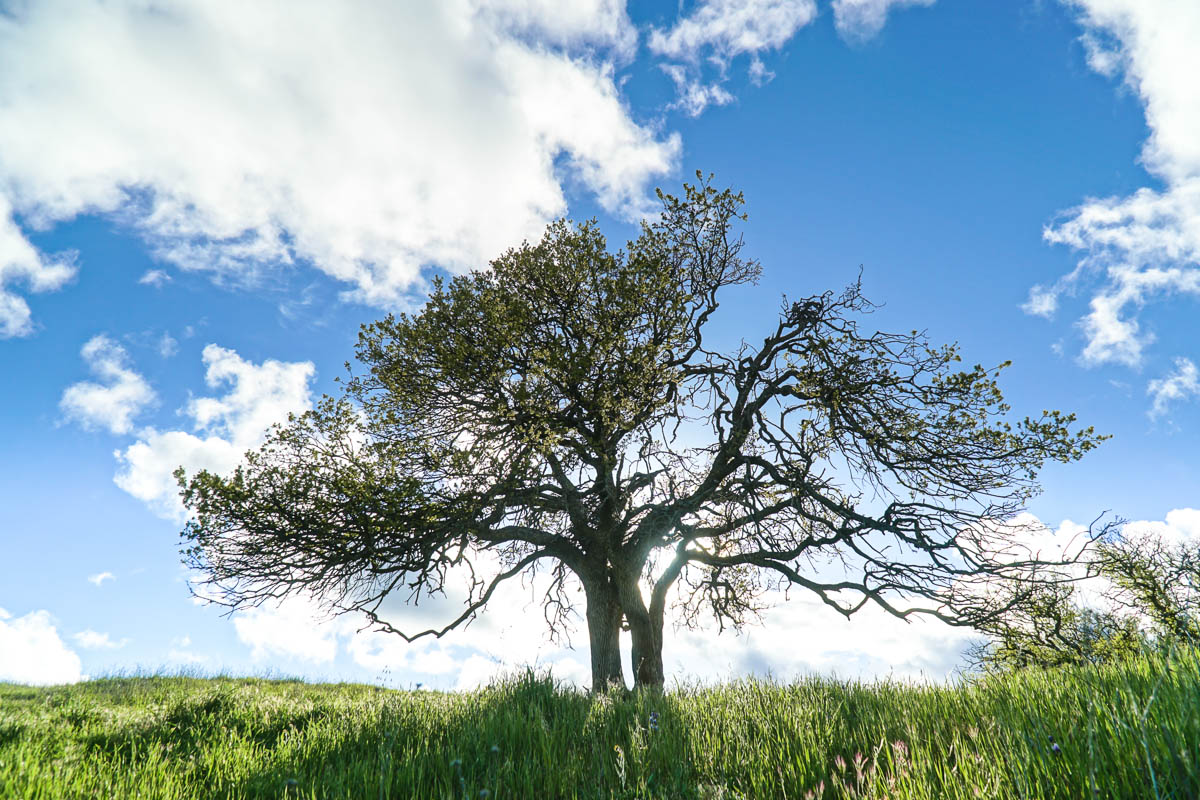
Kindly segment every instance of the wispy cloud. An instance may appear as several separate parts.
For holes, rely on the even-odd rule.
[[[119,649],[127,645],[130,639],[126,638],[117,641],[112,640],[107,632],[97,632],[91,629],[87,629],[72,635],[73,640],[81,647],[85,649]]]
[[[106,581],[116,580],[114,574],[108,571],[104,571],[87,577],[87,580],[99,588]]]
[[[165,270],[159,269],[154,269],[146,271],[139,279],[138,283],[144,285],[148,285],[159,288],[172,280],[170,276]]]
[[[861,42],[872,38],[879,34],[886,23],[889,13],[893,8],[897,9],[906,7],[934,5],[935,0],[833,0],[833,9],[835,26],[842,37],[848,40]]]
[[[1194,397],[1200,396],[1200,374],[1194,362],[1187,358],[1180,357],[1175,359],[1175,369],[1164,377],[1150,381],[1147,388],[1147,394],[1151,396],[1153,401],[1148,413],[1152,420],[1164,415],[1172,404]]]
[[[157,349],[160,356],[164,358],[169,358],[178,353],[178,341],[171,336],[169,332],[164,332],[157,342]]]
[[[96,335],[83,346],[81,353],[91,372],[101,379],[102,383],[83,381],[71,385],[64,391],[59,406],[65,417],[89,430],[103,429],[115,434],[128,434],[133,428],[133,421],[143,410],[157,402],[156,394],[144,378],[129,366],[128,353],[108,336]]]
[[[689,15],[681,18],[669,30],[651,29],[647,45],[652,52],[669,60],[662,68],[675,84],[678,98],[674,105],[692,116],[697,116],[710,105],[725,105],[734,98],[723,86],[730,61],[741,54],[751,56],[750,77],[758,85],[768,80],[769,73],[759,56],[762,52],[779,49],[801,28],[808,24],[817,16],[815,0],[701,0]],[[717,67],[715,78],[705,78],[705,64]]]

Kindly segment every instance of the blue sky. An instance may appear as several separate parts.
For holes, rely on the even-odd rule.
[[[541,616],[520,589],[462,635],[418,645],[363,631],[358,620],[318,620],[305,598],[230,619],[192,601],[177,550],[182,517],[169,478],[174,467],[228,469],[272,422],[332,390],[361,325],[391,310],[420,308],[429,276],[478,268],[559,216],[598,217],[615,246],[631,235],[659,185],[671,192],[699,169],[746,193],[746,248],[765,268],[760,285],[732,290],[712,328],[721,342],[755,337],[781,298],[841,288],[862,271],[865,294],[884,305],[872,322],[882,329],[926,329],[933,341],[959,341],[969,362],[1014,361],[1002,385],[1019,414],[1061,407],[1113,438],[1078,464],[1047,469],[1030,511],[1056,542],[1106,510],[1176,538],[1200,536],[1197,300],[1200,290],[1200,63],[1200,7],[1190,0],[1019,0],[1009,3],[915,0],[716,0],[629,4],[616,0],[459,0],[437,4],[0,1],[0,363],[8,379],[0,384],[0,680],[55,682],[136,669],[193,668],[464,688],[531,659],[586,682],[587,651],[545,641]],[[868,615],[847,625],[797,597],[740,637],[706,630],[668,634],[668,671],[705,680],[743,673],[947,676],[969,633]],[[451,609],[396,607],[395,620],[437,619]]]

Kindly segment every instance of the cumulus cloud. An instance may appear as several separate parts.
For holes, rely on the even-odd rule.
[[[762,52],[779,49],[801,28],[808,24],[817,16],[815,0],[701,0],[690,14],[682,18],[668,30],[652,29],[648,41],[650,51],[674,62],[661,67],[676,85],[678,98],[674,106],[695,117],[710,105],[723,105],[732,101],[732,96],[721,86],[730,60],[740,55],[748,55],[752,58],[749,75],[754,83],[764,82],[768,73],[760,58]],[[711,82],[704,77],[703,61],[713,64],[718,68],[718,77]]]
[[[111,572],[105,571],[90,576],[86,579],[99,588],[106,580],[115,580],[115,576]]]
[[[49,613],[44,610],[33,611],[21,617],[15,617],[0,607],[0,680],[35,685],[52,685],[78,682],[86,677],[81,673],[81,662],[78,655],[63,642]]]
[[[1200,509],[1190,508],[1179,508],[1167,513],[1163,521],[1140,521],[1131,523],[1125,527],[1134,534],[1146,534],[1158,536],[1170,544],[1192,546],[1200,543]]]
[[[565,212],[564,180],[574,180],[613,213],[635,216],[645,210],[650,182],[673,169],[681,147],[677,136],[661,134],[635,121],[618,90],[613,65],[627,56],[637,37],[619,0],[559,3],[548,0],[457,0],[428,4],[290,2],[258,4],[188,0],[163,6],[134,0],[53,0],[13,5],[0,26],[0,330],[8,336],[29,331],[29,308],[6,285],[24,280],[33,291],[58,287],[70,277],[71,267],[36,253],[16,222],[43,229],[85,213],[112,214],[144,235],[157,257],[178,268],[214,271],[236,281],[252,281],[262,270],[310,262],[369,303],[400,304],[430,263],[454,270],[479,267],[509,246],[538,235],[548,220]],[[152,269],[141,282],[160,286],[169,276]]]
[[[97,632],[90,629],[86,629],[73,635],[74,641],[81,647],[85,649],[118,649],[123,647],[130,641],[126,638],[116,641],[112,640],[109,634],[105,632]]]
[[[66,418],[76,422],[88,430],[103,429],[115,434],[127,434],[132,431],[134,418],[157,401],[156,394],[144,378],[129,366],[129,358],[125,349],[106,336],[97,335],[84,344],[81,353],[91,372],[104,382],[82,381],[69,386],[64,392],[60,402],[60,409]]]
[[[915,6],[931,6],[936,0],[834,0],[833,7],[835,27],[843,38],[853,41],[864,41],[878,35],[884,26],[891,9]]]
[[[239,463],[244,453],[260,444],[272,424],[286,420],[287,414],[302,412],[311,406],[310,382],[316,373],[311,362],[282,362],[270,359],[258,365],[247,361],[231,350],[210,344],[203,349],[202,357],[206,367],[205,383],[212,389],[226,388],[222,395],[193,397],[180,412],[191,421],[191,431],[146,429],[140,431],[137,441],[115,455],[122,466],[114,480],[120,488],[146,503],[157,513],[169,519],[180,520],[184,514],[172,472],[182,465],[190,474],[203,469],[222,473],[229,472]]]
[[[1195,90],[1193,76],[1200,73],[1200,51],[1194,45],[1200,37],[1200,5],[1182,0],[1072,0],[1069,4],[1077,11],[1090,67],[1106,75],[1122,75],[1125,82],[1143,101],[1149,134],[1140,157],[1145,168],[1161,182],[1162,188],[1144,187],[1125,197],[1089,198],[1044,230],[1046,241],[1067,246],[1082,253],[1078,267],[1049,287],[1035,287],[1026,311],[1046,315],[1054,310],[1060,295],[1086,286],[1091,292],[1088,313],[1079,321],[1087,341],[1080,358],[1087,365],[1114,363],[1137,367],[1154,336],[1143,329],[1138,317],[1146,306],[1180,295],[1200,296],[1200,95]]]
[[[1166,413],[1170,404],[1200,395],[1200,375],[1194,362],[1189,359],[1180,357],[1175,359],[1175,369],[1165,377],[1149,381],[1147,392],[1153,399],[1152,406],[1148,413],[1152,420]]]

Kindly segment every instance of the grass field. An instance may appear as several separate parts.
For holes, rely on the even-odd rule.
[[[362,685],[313,685],[295,681],[173,677],[109,678],[67,687],[37,688],[0,684],[0,798],[72,798],[627,798],[1200,798],[1200,657],[1194,652],[1172,657],[1147,657],[1121,666],[1025,672],[949,687],[840,683],[813,679],[790,685],[750,682],[654,694],[590,696],[526,675],[468,694],[397,691]]]

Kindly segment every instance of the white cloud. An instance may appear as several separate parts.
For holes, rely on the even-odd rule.
[[[208,665],[212,663],[212,658],[207,655],[198,654],[191,650],[192,641],[189,635],[173,638],[165,660],[170,664],[188,667],[193,666]]]
[[[1148,414],[1154,420],[1166,413],[1170,404],[1200,395],[1200,375],[1194,362],[1189,359],[1180,357],[1175,359],[1175,369],[1165,377],[1149,381],[1147,392],[1154,399]]]
[[[360,630],[363,620],[352,617],[324,619],[314,601],[295,597],[278,606],[245,612],[248,622],[235,622],[240,640],[260,659],[276,656],[331,664],[340,646],[358,666],[378,672],[388,669],[405,684],[420,681],[437,688],[470,689],[530,665],[552,671],[556,678],[585,687],[591,684],[586,625],[579,618],[568,642],[550,642],[540,600],[548,587],[548,576],[541,572],[523,585],[519,580],[500,586],[488,608],[469,627],[451,632],[441,639],[424,638],[410,644],[393,634]],[[794,591],[790,600],[775,592],[764,598],[771,607],[760,626],[749,626],[741,633],[718,633],[714,623],[695,631],[666,629],[664,659],[669,680],[713,682],[749,674],[790,679],[798,675],[821,674],[850,678],[887,676],[940,681],[961,665],[963,651],[975,633],[926,619],[907,624],[878,609],[868,608],[848,622],[814,597]],[[423,600],[419,607],[406,606],[398,596],[384,605],[383,618],[409,633],[444,624],[462,610],[462,597],[453,578],[448,583],[448,597]],[[779,641],[796,642],[798,630],[807,646],[779,648]],[[623,633],[623,654],[628,660],[630,641]]]
[[[235,614],[238,636],[257,659],[291,658],[317,665],[332,664],[341,651],[360,667],[380,673],[387,669],[402,686],[420,681],[436,689],[471,689],[529,665],[552,671],[556,678],[584,687],[591,685],[586,627],[580,619],[571,638],[574,647],[548,641],[540,600],[547,587],[547,576],[541,573],[525,584],[511,582],[500,587],[489,607],[470,626],[439,639],[425,638],[411,644],[392,634],[360,630],[363,619],[324,617],[312,599],[292,598],[279,605]],[[775,592],[763,597],[768,608],[760,625],[749,625],[740,632],[718,632],[714,623],[694,630],[665,629],[664,664],[669,683],[714,683],[745,675],[770,676],[782,681],[815,674],[850,679],[893,678],[937,682],[951,677],[965,665],[965,650],[980,634],[921,616],[909,624],[870,604],[848,621],[806,592],[792,591],[790,600]],[[1078,552],[1088,528],[1067,519],[1052,529],[1026,513],[1016,521],[1024,526],[1017,542],[1030,552],[1050,560]],[[409,633],[446,622],[461,609],[462,596],[450,581],[449,595],[410,608],[397,598],[386,605],[383,617]],[[1180,508],[1167,513],[1164,520],[1128,522],[1124,530],[1131,535],[1154,534],[1172,543],[1200,541],[1200,509]],[[1107,582],[1094,577],[1077,583],[1080,602],[1103,607]],[[622,651],[626,662],[630,653],[628,633],[622,635]]]
[[[146,272],[139,278],[138,283],[144,285],[148,285],[159,288],[172,280],[169,274],[165,271],[161,269],[151,269]]]
[[[1118,363],[1137,367],[1154,336],[1142,330],[1138,315],[1148,304],[1180,294],[1200,295],[1200,99],[1193,76],[1200,73],[1200,5],[1188,0],[1071,0],[1085,33],[1082,38],[1091,68],[1108,75],[1122,74],[1127,85],[1141,97],[1150,134],[1142,149],[1141,162],[1163,184],[1161,189],[1145,187],[1126,197],[1090,198],[1045,229],[1045,240],[1082,251],[1080,265],[1049,289],[1037,287],[1025,309],[1034,314],[1054,307],[1059,294],[1100,278],[1081,324],[1087,342],[1080,358],[1086,364]]]
[[[60,402],[60,409],[67,419],[77,422],[88,430],[105,429],[115,434],[126,434],[132,431],[134,418],[157,400],[155,392],[141,375],[129,367],[127,351],[107,336],[97,335],[84,344],[81,353],[91,372],[105,382],[99,383],[84,381],[69,386],[64,392]]]
[[[1037,316],[1041,316],[1048,319],[1053,316],[1058,306],[1058,293],[1053,289],[1038,285],[1030,288],[1029,299],[1021,307],[1026,313]]]
[[[764,50],[778,49],[790,39],[795,32],[815,18],[817,10],[814,0],[701,0],[690,15],[681,19],[668,31],[653,29],[647,45],[654,53],[670,58],[697,63],[707,51],[724,60],[728,60],[740,54],[755,54]]]
[[[1152,535],[1160,538],[1170,545],[1182,545],[1193,546],[1200,543],[1200,509],[1192,508],[1181,508],[1168,511],[1163,521],[1137,521],[1128,523],[1125,527],[1127,532],[1132,535]]]
[[[164,332],[162,336],[157,343],[157,349],[160,356],[164,358],[169,358],[175,355],[178,351],[178,341],[173,338],[168,332]]]
[[[871,605],[847,620],[816,599],[794,591],[789,601],[780,595],[768,598],[774,605],[764,616],[762,625],[748,626],[740,633],[717,633],[715,624],[696,631],[683,630],[666,636],[664,656],[668,673],[682,679],[713,682],[744,675],[773,676],[783,681],[806,675],[822,675],[853,679],[869,679],[883,677],[936,681],[945,679],[962,664],[963,651],[975,635],[970,629],[955,628],[931,619],[916,619],[908,624]],[[780,642],[805,642],[804,646],[781,647]]]
[[[166,660],[169,664],[185,666],[197,666],[210,664],[212,660],[210,656],[198,654],[186,649],[171,648],[167,653]]]
[[[753,83],[762,84],[769,74],[760,58],[761,52],[779,49],[801,28],[808,24],[817,16],[815,0],[701,0],[690,15],[682,18],[669,30],[651,29],[647,45],[652,52],[679,63],[661,65],[676,85],[678,100],[672,105],[696,117],[709,105],[723,105],[732,101],[732,95],[721,86],[729,63],[735,57],[745,54],[752,57],[749,74]],[[715,81],[707,82],[703,77],[703,60],[716,64],[719,74]]]
[[[105,571],[90,576],[86,579],[99,588],[106,580],[115,580],[115,576],[111,572]]]
[[[1171,546],[1180,545],[1194,546],[1200,542],[1200,509],[1180,508],[1168,511],[1163,520],[1135,520],[1125,523],[1121,529],[1121,534],[1135,539],[1144,536],[1152,536]],[[1087,540],[1088,527],[1068,519],[1064,521],[1055,529],[1044,528],[1039,532],[1034,528],[1025,543],[1035,549],[1040,548],[1047,558],[1059,558],[1077,553],[1077,546]],[[1086,567],[1082,563],[1071,570],[1078,580],[1074,584],[1076,605],[1106,611],[1121,611],[1109,598],[1115,588],[1110,580],[1101,576],[1086,577]]]
[[[26,238],[14,219],[13,209],[8,198],[0,191],[0,339],[29,335],[34,330],[31,311],[26,300],[12,291],[13,284],[24,285],[30,292],[45,292],[60,288],[75,276],[75,268],[69,256],[48,257],[39,252]],[[4,162],[0,156],[0,171]]]
[[[917,6],[931,6],[936,0],[833,0],[833,9],[835,26],[842,37],[852,41],[864,41],[877,35],[884,28],[890,9]]]
[[[232,618],[239,640],[251,647],[253,659],[261,661],[274,656],[299,659],[315,664],[331,663],[337,654],[338,635],[343,629],[348,620],[327,620],[322,618],[316,604],[303,598],[291,598],[273,607],[261,607],[240,612]]]
[[[128,638],[117,641],[112,640],[109,634],[105,632],[97,632],[90,629],[86,629],[73,635],[72,637],[79,646],[85,649],[118,649],[123,647],[129,642]]]
[[[209,388],[230,387],[224,396],[192,398],[185,412],[194,419],[197,430],[215,433],[236,444],[258,442],[267,428],[285,418],[289,412],[301,411],[310,405],[309,381],[315,376],[314,366],[309,362],[284,362],[268,360],[259,365],[244,360],[234,351],[210,344],[203,349],[202,358],[207,367],[205,379]]]
[[[316,373],[311,362],[282,362],[270,359],[258,365],[244,360],[234,351],[210,344],[203,349],[202,358],[207,367],[205,379],[210,389],[229,387],[223,395],[192,398],[181,412],[192,420],[192,431],[146,429],[140,432],[137,441],[116,455],[122,467],[114,480],[120,488],[146,503],[161,516],[178,521],[183,515],[173,471],[181,465],[190,473],[205,469],[225,474],[237,466],[245,452],[261,443],[271,424],[285,421],[288,414],[302,412],[311,406],[310,382]]]
[[[134,0],[96,1],[50,0],[13,6],[0,27],[0,272],[4,280],[26,279],[34,289],[59,287],[71,271],[36,254],[13,219],[41,228],[87,213],[113,213],[142,232],[160,258],[181,268],[215,271],[236,280],[252,280],[261,270],[309,261],[371,303],[400,304],[429,263],[455,270],[479,267],[566,210],[562,181],[574,178],[612,212],[635,215],[643,211],[650,182],[673,169],[681,147],[677,135],[660,135],[635,121],[619,94],[611,61],[626,58],[636,37],[619,0],[561,4],[547,0],[456,0],[420,4],[295,2],[258,4],[185,0],[167,6]],[[0,293],[0,331],[27,332],[29,312],[20,296]],[[154,269],[141,280],[159,286],[167,275]]]
[[[567,3],[560,0],[472,0],[471,6],[477,18],[490,28],[533,38],[546,43],[566,47],[586,45],[616,48],[623,57],[632,58],[637,42],[637,32],[627,15],[624,0],[573,0]]]
[[[760,86],[764,85],[774,79],[775,73],[767,69],[765,64],[757,57],[752,60],[748,73],[751,80],[755,85]]]
[[[67,647],[60,637],[49,613],[43,610],[34,611],[14,619],[11,614],[0,607],[0,680],[35,685],[52,685],[78,682],[86,677],[81,673],[81,662],[78,655]]]
[[[692,117],[698,117],[709,105],[722,106],[733,102],[734,96],[717,83],[707,84],[692,78],[684,66],[676,64],[664,64],[659,67],[668,75],[676,86],[677,98],[669,107],[682,111]]]

